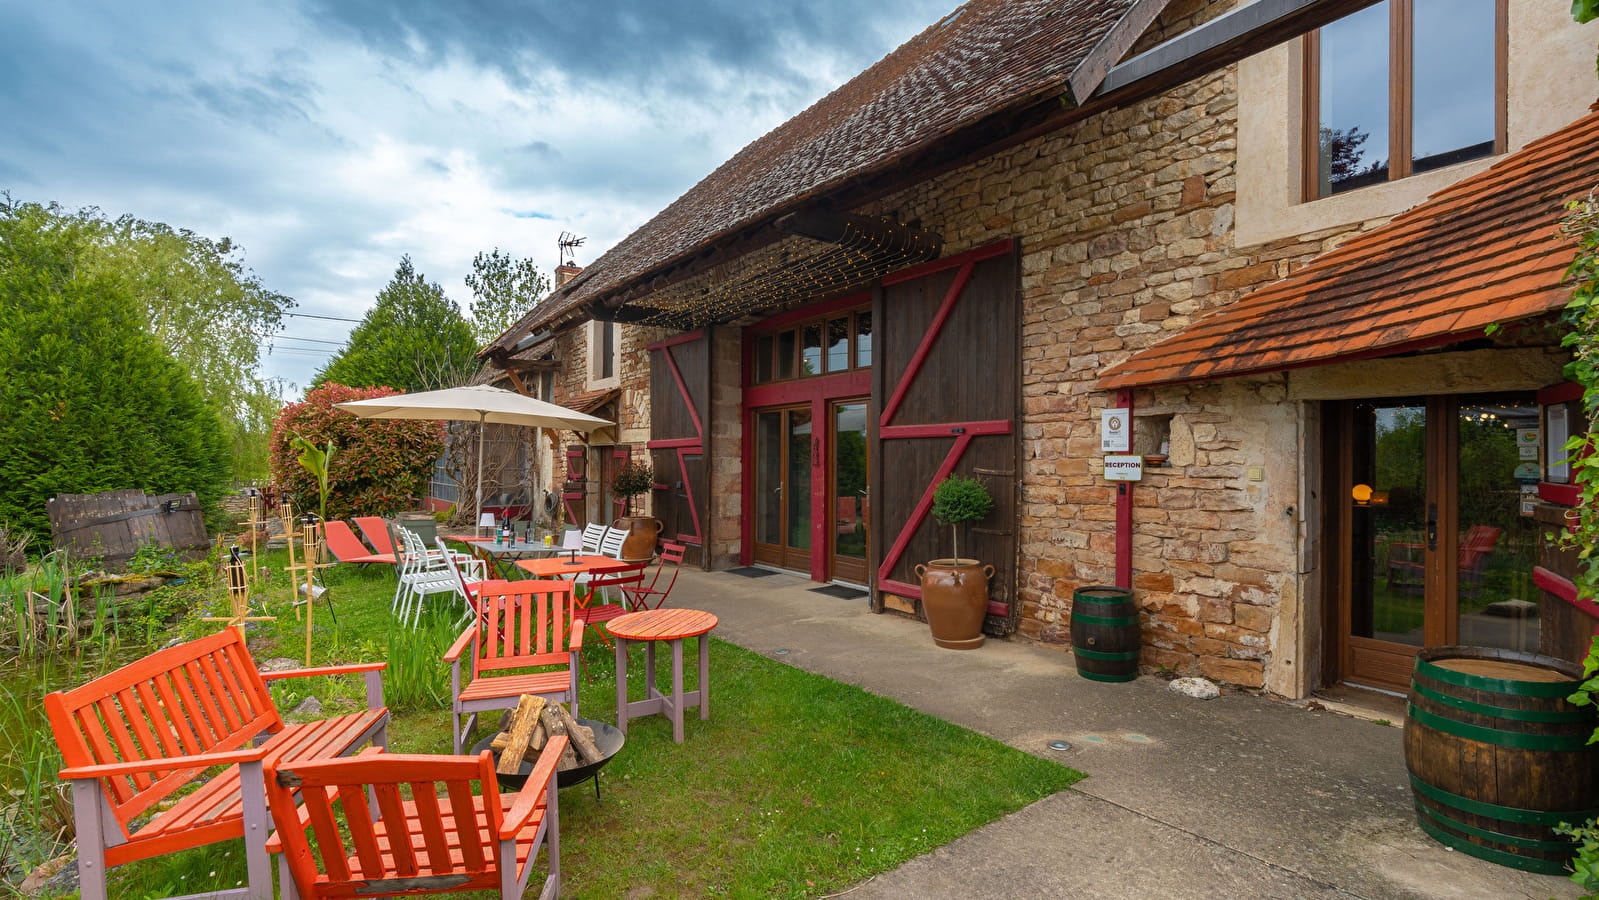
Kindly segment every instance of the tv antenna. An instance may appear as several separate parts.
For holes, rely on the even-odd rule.
[[[582,245],[586,239],[564,231],[560,235],[558,241],[558,265],[564,266],[575,265],[575,258],[573,252],[575,248]]]

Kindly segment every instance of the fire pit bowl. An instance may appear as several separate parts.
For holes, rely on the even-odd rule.
[[[593,729],[593,741],[603,756],[599,761],[582,765],[557,773],[558,788],[566,788],[594,777],[597,799],[599,794],[598,772],[622,749],[626,736],[616,727],[607,723],[579,718],[576,723]],[[516,774],[498,774],[497,779],[504,790],[517,790],[521,788],[532,771],[533,763],[523,760]],[[490,735],[475,744],[471,753],[476,754],[484,750],[490,750],[495,735]]]

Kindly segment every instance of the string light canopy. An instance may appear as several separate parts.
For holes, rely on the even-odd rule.
[[[937,234],[883,217],[815,211],[791,215],[778,222],[779,229],[802,240],[786,241],[759,258],[740,260],[738,270],[713,272],[705,278],[669,285],[626,303],[620,310],[595,310],[596,319],[607,315],[621,321],[686,330],[731,321],[755,312],[772,309],[840,293],[906,267],[939,257],[943,241]]]

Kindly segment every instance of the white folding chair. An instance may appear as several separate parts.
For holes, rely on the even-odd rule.
[[[590,523],[583,528],[582,537],[582,549],[587,553],[599,553],[601,540],[609,530],[608,526],[600,523]]]
[[[455,572],[447,566],[446,555],[449,551],[439,552],[429,552],[419,537],[407,529],[401,528],[400,533],[405,546],[406,564],[400,576],[404,591],[398,610],[400,621],[404,624],[408,618],[413,629],[419,620],[423,598],[429,594],[459,591]]]

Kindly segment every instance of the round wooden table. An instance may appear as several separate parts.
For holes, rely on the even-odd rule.
[[[709,646],[707,634],[718,625],[718,618],[711,613],[688,609],[668,608],[631,613],[611,620],[607,627],[615,641],[618,727],[625,735],[629,719],[657,713],[666,715],[672,723],[674,741],[681,744],[684,739],[683,713],[687,707],[698,706],[701,720],[709,718]],[[646,699],[628,702],[626,674],[629,644],[642,641],[645,648]],[[689,637],[699,637],[699,678],[697,690],[685,693],[683,689],[683,640]],[[664,695],[655,687],[655,649],[658,642],[669,642],[672,653],[672,686],[670,695]]]

